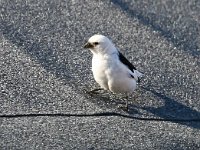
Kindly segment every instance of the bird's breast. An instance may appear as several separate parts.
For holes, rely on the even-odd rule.
[[[108,78],[107,73],[108,67],[109,69],[108,63],[107,61],[101,58],[97,57],[93,57],[92,62],[92,70],[95,81],[103,88],[108,90]]]

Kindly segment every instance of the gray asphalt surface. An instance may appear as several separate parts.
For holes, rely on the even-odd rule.
[[[115,0],[107,1],[51,0],[0,0],[0,111],[0,115],[31,114],[94,114],[94,116],[59,116],[5,117],[0,117],[0,149],[93,149],[200,149],[200,144],[200,41],[200,0],[151,0],[145,1],[137,0],[129,1]],[[117,109],[117,105],[125,102],[120,96],[107,93],[91,96],[84,91],[98,87],[93,78],[91,71],[91,52],[82,48],[86,40],[95,33],[101,33],[111,38],[116,45],[127,58],[141,71],[146,74],[137,93],[137,98],[133,96],[130,102],[130,111],[127,113]],[[140,118],[146,118],[151,120],[141,120],[112,115],[95,116],[96,113],[113,112]],[[152,118],[159,118],[165,121],[156,121]],[[190,119],[187,121],[180,121],[180,119]],[[188,121],[196,118],[196,121]]]

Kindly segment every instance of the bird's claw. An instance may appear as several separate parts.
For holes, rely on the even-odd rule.
[[[90,91],[86,91],[86,93],[91,95],[92,94],[99,94],[98,90],[99,91],[104,89],[101,88],[97,88],[99,89],[94,89]]]

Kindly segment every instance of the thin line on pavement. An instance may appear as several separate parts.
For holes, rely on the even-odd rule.
[[[33,113],[27,114],[2,114],[1,113],[0,118],[15,118],[32,117],[101,117],[114,116],[127,118],[131,119],[147,121],[161,121],[166,122],[166,121],[183,122],[200,122],[200,118],[189,118],[185,119],[173,118],[152,118],[137,117],[129,115],[113,112],[99,112],[101,113],[96,113],[86,114],[82,113],[78,114],[67,113],[69,114],[61,113],[49,113],[37,114]]]

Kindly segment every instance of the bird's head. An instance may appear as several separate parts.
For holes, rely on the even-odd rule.
[[[96,34],[89,38],[88,42],[84,45],[84,48],[86,48],[90,49],[93,54],[111,54],[116,51],[117,51],[114,45],[107,37],[102,35]]]

